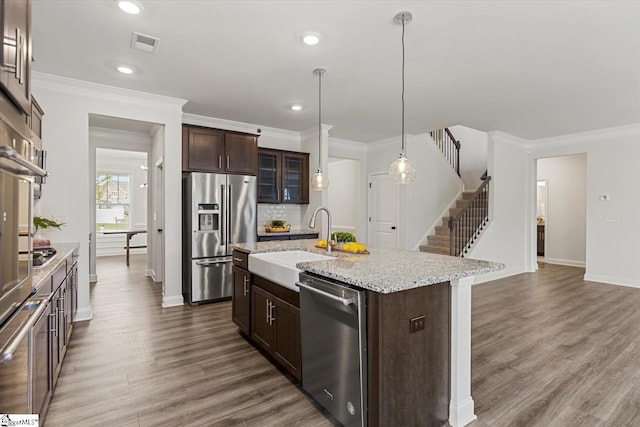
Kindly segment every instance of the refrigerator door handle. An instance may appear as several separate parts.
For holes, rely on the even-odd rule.
[[[214,260],[208,260],[196,261],[196,265],[203,266],[208,266],[222,264],[227,263],[232,261],[232,258],[228,257],[225,257],[227,258],[223,258]]]
[[[227,202],[228,209],[227,210],[228,219],[227,220],[229,241],[230,245],[232,242],[233,244],[231,228],[232,230],[231,223],[233,218],[232,211],[232,206],[231,202],[232,198],[232,190],[233,186],[229,185],[228,187]]]
[[[227,235],[227,223],[228,219],[227,206],[226,207],[227,201],[226,194],[225,185],[221,185],[222,215],[222,225],[221,229],[222,229],[221,245],[226,245]]]

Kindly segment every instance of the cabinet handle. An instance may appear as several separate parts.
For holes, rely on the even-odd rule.
[[[270,318],[270,303],[268,299],[266,301],[266,324],[267,322],[270,326],[271,325]]]
[[[243,281],[244,281],[243,285],[244,289],[243,296],[247,296],[248,292],[248,283],[249,281],[247,276],[244,276]]]
[[[218,169],[222,169],[222,156],[220,155],[219,154]]]
[[[16,60],[16,71],[15,75],[18,80],[19,84],[23,85],[23,62],[22,58],[23,44],[23,38],[20,32],[20,28],[16,28],[16,41],[17,45],[16,54],[17,55]]]
[[[227,154],[226,159],[226,168],[229,169],[230,167],[230,158]]]
[[[271,303],[270,304],[270,324],[271,326],[276,319],[273,312],[276,307],[275,308],[275,304]]]
[[[243,258],[235,257],[233,257],[233,260],[239,262],[243,262],[244,260]]]

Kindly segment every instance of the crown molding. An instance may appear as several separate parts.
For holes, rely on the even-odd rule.
[[[367,143],[343,139],[330,137],[329,142],[330,146],[333,145],[338,145],[342,147],[346,147],[351,148],[357,150],[366,151],[368,145]]]
[[[183,113],[183,123],[192,125],[201,126],[240,132],[258,135],[258,136],[268,134],[271,136],[278,136],[290,139],[300,139],[300,132],[264,126],[248,123],[229,120],[187,113]]]
[[[583,132],[529,141],[527,145],[531,148],[540,148],[557,147],[580,144],[599,142],[605,139],[612,142],[616,139],[631,137],[636,137],[640,136],[640,123],[636,123],[628,125],[606,128]]]
[[[98,98],[111,101],[134,103],[138,105],[147,106],[164,109],[181,111],[184,104],[186,104],[187,100],[111,86],[85,81],[84,81],[40,72],[32,71],[32,87],[35,89],[49,90],[76,96],[90,98]]]

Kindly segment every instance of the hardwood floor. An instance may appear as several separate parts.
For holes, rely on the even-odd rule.
[[[539,273],[523,274],[473,287],[472,330],[472,392],[479,421],[470,426],[563,426],[640,426],[640,289],[629,288],[583,281],[584,269],[540,263]]]
[[[158,426],[162,425],[207,426],[333,426],[308,397],[240,335],[231,320],[231,302],[161,309],[161,286],[145,276],[146,260],[144,255],[131,256],[131,266],[127,268],[123,257],[98,258],[98,281],[91,289],[92,321],[76,323],[72,338],[46,420],[47,427],[68,426]]]
[[[161,309],[161,286],[144,277],[145,256],[132,256],[131,267],[126,268],[123,257],[100,258],[98,265],[99,284],[92,285],[91,300],[94,317],[92,321],[77,323],[46,421],[48,426],[152,426],[167,425],[218,426],[330,426],[335,424],[324,416],[308,397],[240,335],[232,322],[229,302]],[[472,391],[479,419],[471,427],[498,426],[639,426],[640,419],[640,290],[581,281],[584,271],[579,268],[544,265],[538,273],[521,275],[473,287]]]

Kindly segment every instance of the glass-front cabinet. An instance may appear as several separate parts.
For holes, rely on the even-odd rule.
[[[309,154],[289,151],[269,149],[259,149],[258,156],[259,161],[258,182],[258,203],[266,203],[309,204]]]

